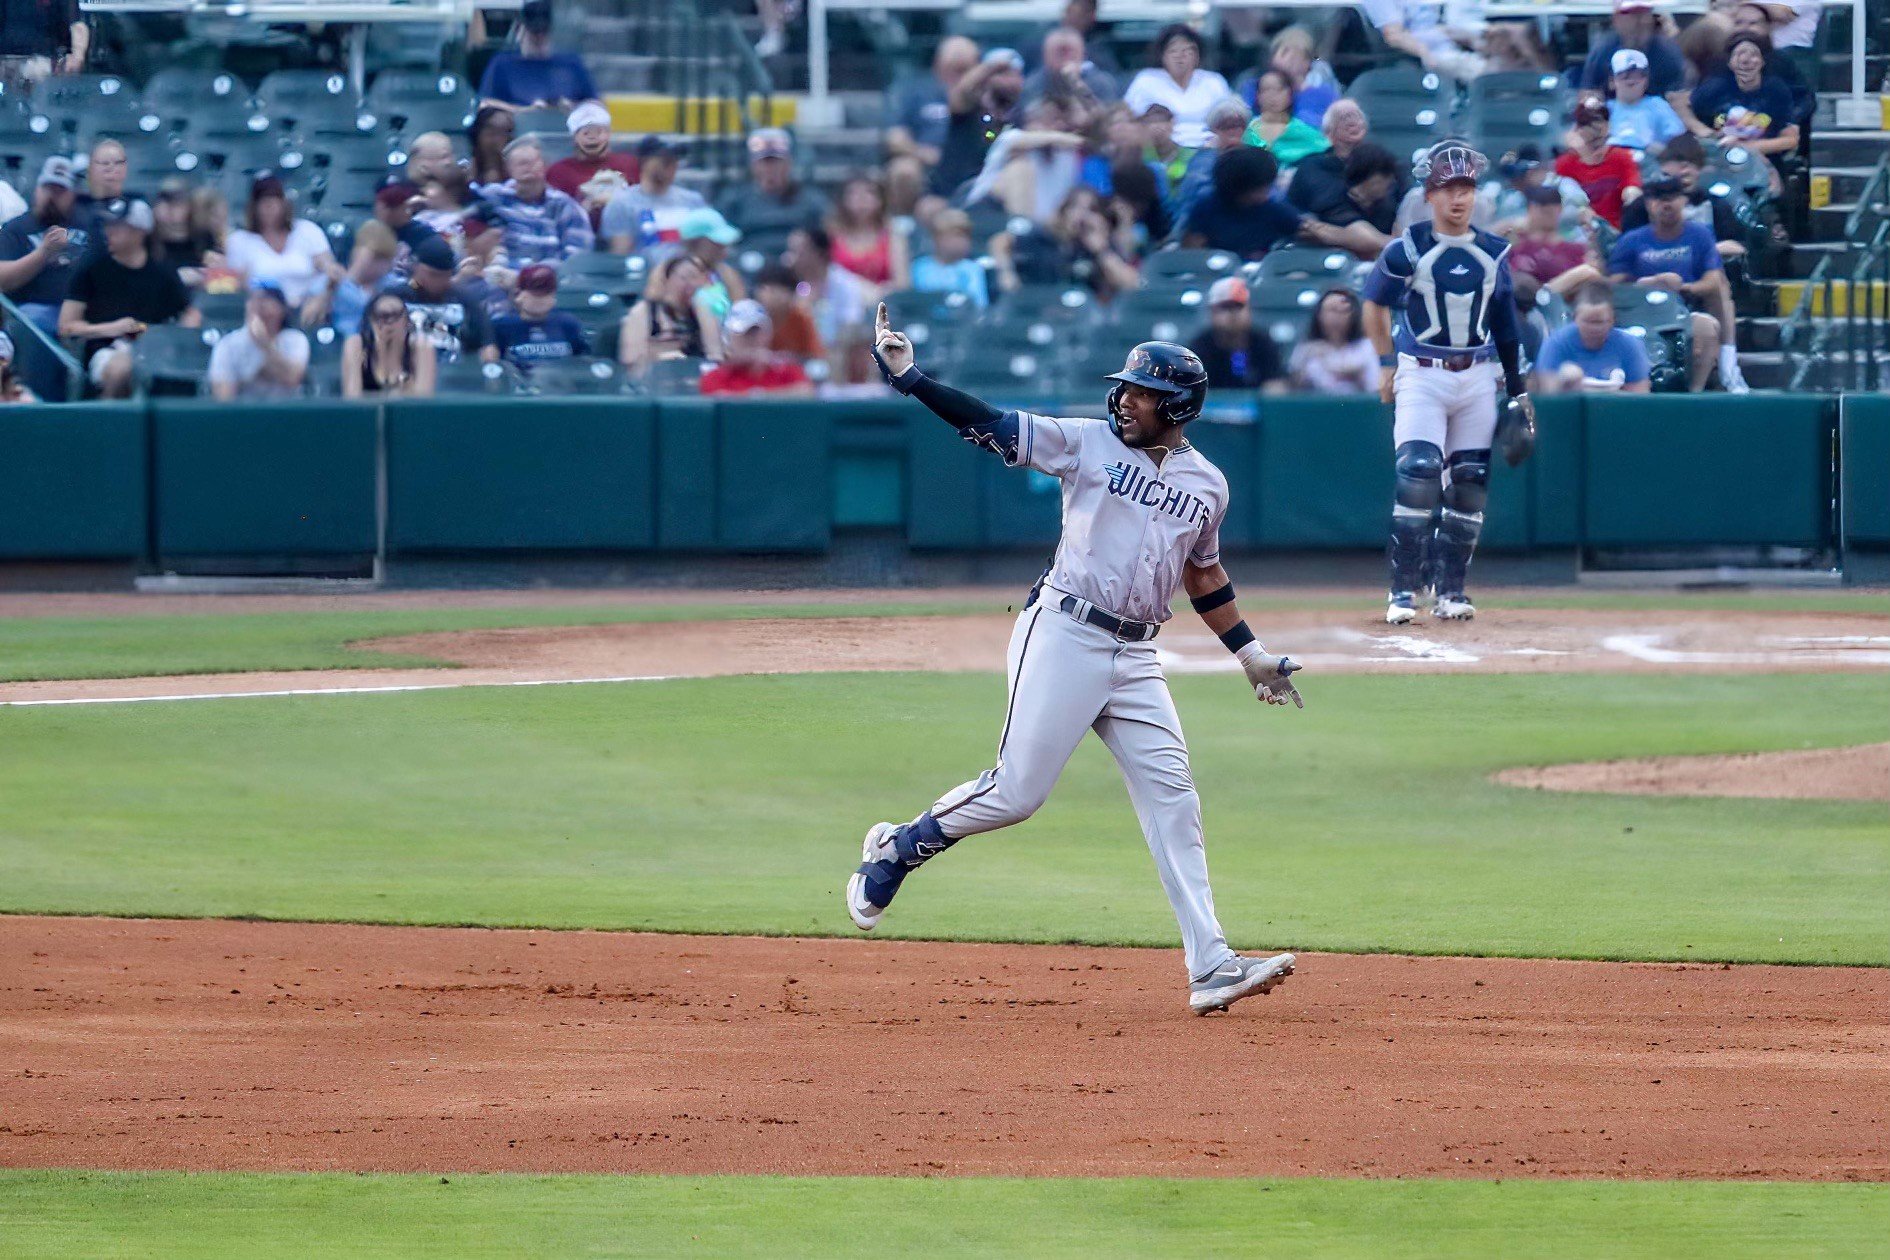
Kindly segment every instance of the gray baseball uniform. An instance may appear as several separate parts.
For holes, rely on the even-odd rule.
[[[1040,808],[1086,731],[1096,730],[1120,768],[1182,934],[1190,976],[1203,976],[1233,957],[1215,913],[1206,866],[1200,810],[1183,733],[1152,641],[1128,641],[1083,619],[1091,606],[1128,622],[1165,623],[1186,564],[1209,565],[1219,557],[1219,529],[1228,504],[1227,480],[1185,440],[1161,462],[1119,440],[1106,421],[1014,413],[1016,438],[1003,452],[1011,466],[1027,466],[1059,478],[1062,488],[1062,534],[1055,557],[1032,604],[1019,616],[1008,652],[1009,701],[994,768],[941,796],[930,812],[942,834],[952,840],[1021,822]]]

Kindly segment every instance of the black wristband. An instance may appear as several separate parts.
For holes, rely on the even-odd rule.
[[[1256,637],[1243,619],[1218,636],[1230,652],[1237,653],[1246,646],[1256,641]]]
[[[909,397],[923,378],[915,364],[910,366],[902,373],[896,376],[891,372],[875,346],[870,351],[871,355],[886,381],[896,392]]]
[[[1231,581],[1212,591],[1197,597],[1191,597],[1191,603],[1195,612],[1203,615],[1233,601],[1236,597]]]

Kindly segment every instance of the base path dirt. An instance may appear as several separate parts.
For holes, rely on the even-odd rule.
[[[1561,791],[1651,795],[1718,796],[1778,799],[1890,800],[1890,742],[1832,749],[1796,750],[1737,755],[1665,757],[1507,769],[1492,777],[1510,786]]]
[[[1176,951],[279,924],[0,917],[0,1166],[213,1169],[461,1170],[844,1174],[1559,1176],[1890,1180],[1883,1100],[1890,1092],[1890,970],[1307,955],[1289,983],[1222,1016],[1189,1017]]]

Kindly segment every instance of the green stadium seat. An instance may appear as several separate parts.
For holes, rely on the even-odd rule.
[[[75,111],[94,101],[107,100],[122,107],[136,108],[137,94],[135,86],[119,75],[85,73],[70,75],[57,75],[46,78],[35,86],[29,98],[33,111],[55,116]]]
[[[257,87],[255,99],[258,109],[273,118],[294,120],[316,111],[332,110],[343,106],[352,113],[357,103],[345,75],[338,71],[321,69],[291,69],[276,71],[266,76]]]
[[[397,108],[419,103],[440,102],[459,102],[470,100],[473,94],[472,86],[457,74],[445,71],[404,68],[383,70],[376,75],[364,97],[364,102],[372,111],[383,114],[399,112]]]
[[[238,327],[243,323],[247,298],[244,292],[225,293],[199,293],[192,304],[201,314],[204,327],[210,329],[225,329]],[[232,216],[240,224],[240,210]]]
[[[1178,248],[1161,250],[1150,255],[1144,260],[1142,272],[1144,284],[1151,287],[1162,285],[1207,285],[1220,276],[1233,273],[1239,265],[1239,256],[1223,251]]]
[[[403,103],[393,107],[372,110],[388,125],[392,126],[404,137],[409,138],[428,131],[440,131],[458,139],[471,124],[475,105],[469,100],[431,100]]]
[[[567,113],[552,109],[523,109],[514,114],[514,131],[517,136],[536,134],[555,136],[569,134],[566,123]]]
[[[616,394],[624,392],[628,380],[621,367],[611,358],[592,356],[542,362],[534,365],[527,379],[533,392],[548,396]]]
[[[1342,283],[1358,261],[1348,252],[1323,247],[1289,246],[1272,250],[1260,260],[1254,276],[1258,283],[1323,281],[1328,284]]]
[[[217,336],[214,328],[195,329],[172,324],[150,326],[134,343],[133,360],[137,378],[148,393],[195,394],[202,391],[207,374],[211,353]]]
[[[1439,75],[1412,62],[1368,69],[1355,77],[1346,89],[1345,95],[1363,104],[1372,99],[1429,102],[1447,105],[1450,93],[1449,87]]]
[[[504,362],[487,363],[472,355],[461,355],[454,360],[438,365],[436,380],[436,393],[466,395],[470,394],[511,395],[522,391],[524,383],[516,368]]]
[[[662,396],[695,395],[699,392],[700,377],[709,365],[707,360],[688,358],[662,359],[650,365],[640,384],[650,393]]]
[[[640,293],[645,282],[646,263],[639,255],[618,255],[605,251],[585,251],[571,256],[560,264],[559,271],[562,283],[601,291],[621,297],[630,296]]]
[[[161,69],[146,82],[139,94],[145,109],[172,123],[185,123],[213,113],[247,116],[251,93],[248,85],[236,76],[224,70],[174,66]]]
[[[607,313],[620,319],[627,309],[620,295],[601,289],[595,289],[575,281],[563,272],[561,266],[560,271],[563,281],[555,299],[555,308],[579,314]]]

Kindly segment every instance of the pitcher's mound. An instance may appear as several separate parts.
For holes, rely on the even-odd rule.
[[[1841,748],[1710,756],[1679,756],[1509,769],[1494,776],[1497,781],[1511,786],[1562,791],[1659,795],[1890,801],[1890,742]]]

